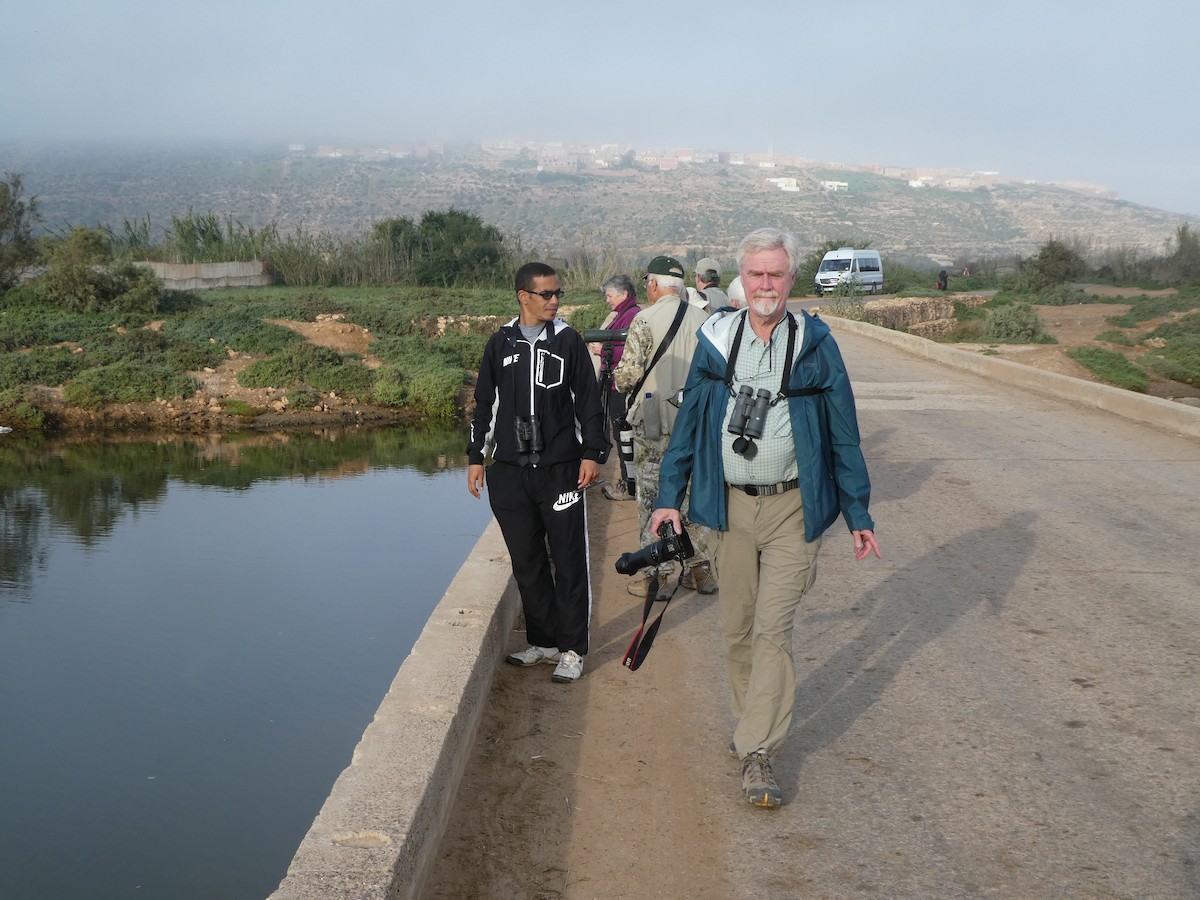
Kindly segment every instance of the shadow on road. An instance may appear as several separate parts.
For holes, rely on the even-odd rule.
[[[980,528],[952,540],[912,562],[879,584],[857,605],[841,612],[811,614],[800,621],[801,639],[798,656],[816,656],[828,639],[822,626],[851,619],[862,620],[858,634],[840,646],[798,684],[792,740],[786,743],[781,754],[784,771],[799,772],[806,758],[835,743],[884,692],[899,672],[918,652],[959,623],[970,612],[982,606],[992,616],[999,614],[1018,576],[1032,555],[1034,513],[1017,513],[996,526]]]

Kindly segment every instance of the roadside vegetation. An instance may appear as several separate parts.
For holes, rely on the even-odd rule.
[[[578,328],[598,326],[609,311],[596,290],[603,279],[618,272],[641,275],[639,262],[581,241],[566,251],[535,250],[463,210],[426,211],[419,219],[385,218],[352,238],[244,227],[232,217],[189,211],[157,235],[148,220],[111,227],[76,227],[38,234],[39,200],[26,194],[20,174],[8,173],[0,183],[0,425],[52,429],[54,400],[85,409],[190,397],[202,387],[201,377],[239,354],[253,357],[236,375],[239,386],[281,390],[290,408],[312,408],[334,395],[435,419],[450,419],[462,411],[464,393],[495,325],[517,312],[510,285],[517,266],[532,258],[548,259],[559,269],[564,287],[563,313]],[[1074,356],[1103,379],[1138,390],[1138,370],[1200,387],[1200,314],[1193,313],[1148,331],[1143,322],[1200,307],[1200,241],[1184,224],[1160,256],[1118,251],[1088,254],[1086,248],[1051,239],[1029,260],[956,260],[951,291],[996,290],[983,306],[956,305],[956,329],[943,340],[1025,343],[1051,341],[1034,307],[1096,301],[1075,285],[1081,280],[1180,288],[1174,296],[1133,297],[1128,312],[1098,338],[1112,348]],[[271,288],[169,291],[141,261],[215,262],[261,259],[276,283]],[[329,314],[370,331],[372,366],[361,355],[316,346],[278,321],[312,322]],[[935,274],[885,258],[886,290],[903,296],[937,296]],[[796,285],[809,284],[827,248],[869,245],[860,239],[840,237],[816,248],[805,258]],[[863,319],[862,299],[849,290],[832,298],[836,311]],[[250,421],[262,410],[240,401],[224,400],[228,413]],[[685,267],[708,251],[696,247],[686,254]]]
[[[1179,226],[1161,254],[1141,254],[1122,249],[1090,252],[1087,247],[1051,238],[1031,258],[1006,261],[982,260],[961,262],[964,268],[973,272],[971,287],[965,278],[951,276],[952,291],[990,290],[996,292],[980,305],[954,301],[954,328],[936,337],[939,341],[996,344],[1053,342],[1035,307],[1064,307],[1077,304],[1112,303],[1112,298],[1089,293],[1080,283],[1135,287],[1151,292],[1174,287],[1173,293],[1122,297],[1120,302],[1129,306],[1128,312],[1106,319],[1110,327],[1097,334],[1095,340],[1111,346],[1075,348],[1067,354],[1103,381],[1133,391],[1146,391],[1150,372],[1168,380],[1200,388],[1200,238],[1186,224]],[[900,296],[937,296],[937,291],[907,290]],[[1146,324],[1163,318],[1170,320],[1151,328]]]

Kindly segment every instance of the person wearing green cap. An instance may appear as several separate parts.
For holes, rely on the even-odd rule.
[[[672,432],[680,396],[697,344],[697,332],[708,316],[705,312],[685,301],[685,270],[679,261],[667,255],[651,259],[644,279],[648,304],[631,321],[623,355],[613,374],[618,389],[629,394],[627,420],[633,427],[634,461],[641,547],[657,541],[660,536],[648,529],[652,503],[658,492],[658,470]],[[683,562],[684,570],[678,584],[707,595],[717,592],[717,584],[711,572],[707,548],[708,529],[685,524],[697,555]],[[656,571],[643,571],[629,586],[630,594],[646,596],[652,578],[658,576],[657,599],[670,599],[676,587],[669,582],[673,569],[666,563]]]

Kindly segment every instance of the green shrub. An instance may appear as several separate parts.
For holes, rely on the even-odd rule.
[[[467,371],[478,368],[487,335],[453,335],[433,340],[417,334],[382,340],[374,346],[375,356],[385,363],[375,373],[373,396],[376,403],[401,408],[409,408],[431,417],[446,417],[454,414],[460,391],[467,379]]]
[[[200,385],[197,380],[173,371],[164,364],[148,363],[136,360],[122,360],[110,364],[84,370],[64,386],[64,398],[68,404],[88,408],[97,408],[109,403],[150,402],[160,398],[190,397]]]
[[[283,317],[264,315],[264,310],[256,306],[224,304],[188,312],[168,322],[163,331],[180,339],[196,343],[212,343],[219,347],[228,347],[239,352],[258,354],[276,353],[293,343],[301,342],[303,338],[290,328],[264,321],[268,317]]]
[[[1061,283],[1038,291],[1034,302],[1042,305],[1061,306],[1096,302],[1096,298],[1082,289],[1072,284]]]
[[[305,385],[324,392],[335,392],[344,397],[357,397],[364,400],[369,398],[373,379],[371,371],[363,364],[361,358],[353,355],[344,356],[331,349],[304,343],[297,343],[266,359],[253,362],[239,373],[238,380],[244,387],[257,388],[271,387],[286,388]]]
[[[465,370],[478,370],[483,356],[483,352],[490,337],[488,334],[464,334],[454,333],[444,335],[430,342],[429,352],[435,352],[445,359],[447,363]]]
[[[251,422],[265,411],[260,407],[254,406],[244,401],[230,398],[222,398],[219,403],[224,412],[244,422]]]
[[[38,400],[34,392],[26,387],[20,386],[0,390],[0,421],[16,430],[41,430],[47,426],[47,415],[39,405]]]
[[[600,299],[572,311],[567,320],[574,329],[581,331],[591,328],[599,328],[611,310],[604,299]]]
[[[285,395],[288,401],[289,407],[297,409],[310,409],[321,403],[322,398],[319,392],[307,386],[299,385],[287,389]]]
[[[386,406],[411,409],[427,416],[441,418],[453,416],[456,411],[458,395],[465,381],[463,372],[431,361],[404,369],[394,364],[387,364],[377,370],[373,392],[375,402]]]
[[[1164,339],[1167,343],[1165,347],[1150,350],[1139,361],[1165,378],[1200,387],[1200,313],[1192,313],[1175,322],[1166,323],[1155,329],[1148,337]]]
[[[955,328],[948,332],[935,336],[934,340],[941,343],[977,343],[982,341],[984,318],[977,318],[959,322]]]
[[[0,352],[64,342],[76,342],[91,334],[104,331],[108,326],[109,320],[99,320],[94,316],[72,313],[56,308],[49,308],[43,305],[34,308],[22,307],[0,310]],[[6,301],[14,291],[4,297]]]
[[[81,343],[87,366],[107,365],[119,361],[135,360],[147,363],[163,364],[180,371],[198,370],[206,366],[216,367],[224,358],[223,350],[213,345],[190,343],[179,340],[163,332],[141,328],[126,332],[110,330],[91,336]]]
[[[1169,345],[1165,348],[1153,350],[1145,355],[1138,361],[1166,379],[1200,387],[1200,347],[1193,345]]]
[[[50,347],[40,346],[26,353],[0,353],[0,384],[13,385],[21,384],[55,386],[61,385],[84,369],[85,365],[83,356],[65,347]]]
[[[1144,369],[1128,361],[1121,353],[1104,348],[1090,347],[1079,347],[1068,349],[1067,355],[1106,382],[1125,389],[1144,393],[1148,385],[1148,377]]]
[[[1181,290],[1176,294],[1152,296],[1146,295],[1124,298],[1122,302],[1130,303],[1130,309],[1124,315],[1111,317],[1107,320],[1112,324],[1124,328],[1133,328],[1151,319],[1164,317],[1173,312],[1188,312],[1200,306],[1200,289],[1192,288]]]
[[[1096,336],[1096,340],[1112,344],[1116,344],[1124,346],[1132,346],[1134,343],[1132,339],[1122,331],[1115,329],[1104,331]]]
[[[1041,320],[1031,306],[1018,303],[990,310],[984,324],[982,335],[984,341],[996,343],[1055,343],[1053,337],[1047,334]]]

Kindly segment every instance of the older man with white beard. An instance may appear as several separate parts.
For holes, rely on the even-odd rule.
[[[679,509],[690,480],[689,520],[712,528],[713,563],[721,588],[719,606],[736,727],[729,750],[742,761],[742,788],[748,802],[772,809],[784,801],[770,763],[791,727],[796,685],[791,639],[800,599],[814,582],[821,536],[841,514],[850,532],[856,559],[880,554],[869,509],[870,483],[860,444],[853,393],[841,355],[827,325],[803,312],[797,317],[785,309],[801,260],[795,236],[777,229],[759,229],[742,240],[737,256],[747,307],[712,315],[700,330],[684,397],[660,471],[659,492],[649,528],[656,530],[665,520],[680,528]]]

